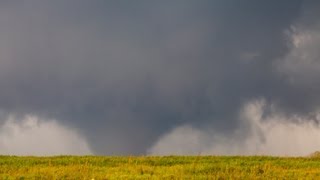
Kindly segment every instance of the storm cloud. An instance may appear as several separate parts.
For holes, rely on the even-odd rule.
[[[206,134],[205,139],[209,138],[211,153],[220,143],[215,141],[216,134],[232,141],[241,141],[255,135],[252,130],[252,121],[242,119],[254,117],[243,116],[243,109],[250,103],[261,100],[265,103],[259,120],[282,125],[288,122],[299,125],[300,121],[307,123],[318,123],[317,116],[320,103],[320,54],[318,48],[320,44],[320,3],[313,1],[291,0],[276,1],[254,0],[207,0],[121,1],[77,0],[61,1],[38,0],[22,1],[17,0],[0,2],[0,121],[4,128],[9,116],[15,116],[19,120],[26,116],[32,116],[42,120],[53,119],[65,128],[74,130],[82,136],[95,154],[141,154],[157,152],[161,154],[155,147],[160,143],[162,147],[171,145],[159,141],[180,127],[189,127]],[[260,143],[264,143],[266,134],[258,133]],[[234,137],[230,137],[235,131],[240,132]],[[203,147],[200,139],[196,146]]]

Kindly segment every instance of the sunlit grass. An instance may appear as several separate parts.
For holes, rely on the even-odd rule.
[[[244,157],[238,156],[188,156],[144,157],[110,157],[88,156],[67,156],[45,157],[27,157],[5,156],[0,156],[0,179],[255,179],[259,178],[270,179],[315,179],[320,178],[320,157],[301,157],[297,158],[281,157],[253,156]]]

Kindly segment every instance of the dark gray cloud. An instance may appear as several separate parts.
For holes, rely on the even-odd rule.
[[[40,1],[34,0],[26,2],[18,1],[2,2],[0,9],[0,108],[4,113],[21,114],[34,114],[41,117],[57,119],[62,124],[75,128],[87,138],[92,150],[99,154],[143,154],[161,135],[182,124],[188,124],[200,128],[212,128],[227,133],[240,126],[238,115],[244,103],[257,98],[262,98],[278,107],[279,111],[289,114],[307,114],[314,111],[319,105],[318,85],[310,84],[292,84],[289,78],[300,74],[292,73],[286,60],[292,49],[286,32],[292,33],[292,26],[302,26],[309,29],[316,28],[318,13],[305,13],[307,9],[320,7],[316,2],[303,2],[299,0],[267,1],[262,0],[172,1],[67,1]],[[315,73],[314,78],[320,76]]]

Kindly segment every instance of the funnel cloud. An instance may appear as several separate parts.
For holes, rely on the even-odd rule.
[[[0,133],[2,140],[8,136],[3,135],[10,123],[23,132],[25,117],[33,116],[43,123],[43,128],[48,128],[54,119],[55,133],[68,131],[71,141],[75,138],[78,144],[73,145],[82,151],[57,149],[54,153],[71,153],[109,155],[174,154],[257,154],[302,155],[320,148],[317,142],[320,106],[320,30],[320,2],[313,0],[218,0],[212,1],[208,0],[120,1],[76,0],[62,1],[37,0],[23,1],[0,1]],[[26,132],[35,131],[38,136],[47,136],[34,126]],[[290,151],[282,142],[289,142],[293,150],[305,147],[305,150]],[[23,143],[25,151],[32,154],[27,144]],[[10,117],[15,117],[15,122],[9,121]],[[40,151],[34,150],[36,156]]]

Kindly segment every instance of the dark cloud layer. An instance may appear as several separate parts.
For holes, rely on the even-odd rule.
[[[65,125],[78,129],[88,140],[92,149],[98,154],[140,154],[145,152],[160,136],[178,125],[187,124],[201,128],[212,128],[227,133],[239,126],[238,114],[243,104],[253,99],[262,98],[271,103],[276,104],[280,111],[289,114],[307,114],[314,111],[320,105],[319,85],[303,84],[293,84],[288,80],[292,73],[283,73],[277,67],[292,49],[285,32],[291,33],[292,27],[298,24],[310,28],[316,27],[318,17],[318,13],[304,13],[304,9],[320,9],[317,2],[304,2],[300,0],[267,1],[263,0],[169,1],[62,1],[34,1],[4,1],[0,3],[0,108],[4,113],[23,114],[34,114],[46,118],[54,118]]]

